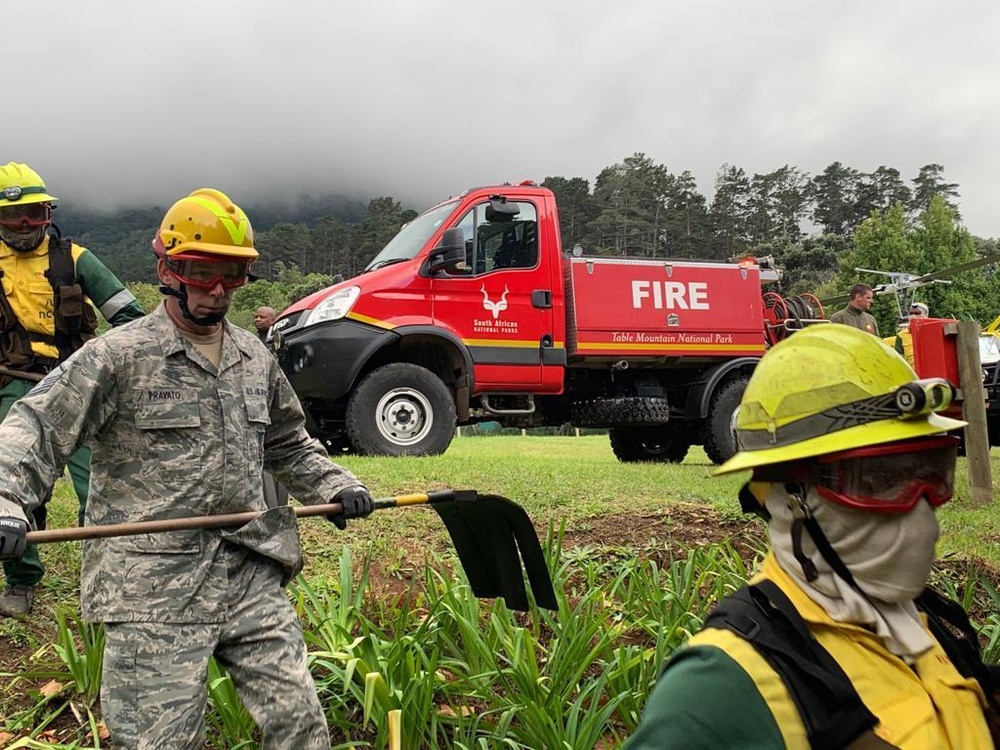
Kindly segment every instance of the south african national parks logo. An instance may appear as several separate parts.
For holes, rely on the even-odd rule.
[[[495,301],[491,300],[488,293],[482,284],[481,289],[484,299],[483,306],[487,311],[491,312],[494,320],[498,320],[500,312],[507,309],[508,304],[506,298],[510,290],[506,286],[499,300]]]

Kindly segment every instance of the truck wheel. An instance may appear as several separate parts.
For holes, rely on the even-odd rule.
[[[678,426],[673,424],[645,427],[630,427],[612,428],[609,432],[611,447],[616,457],[623,462],[657,462],[680,463],[684,459],[691,444],[690,440]]]
[[[396,456],[411,455],[437,455],[443,453],[450,444],[456,423],[456,410],[450,391],[438,377],[428,369],[409,363],[392,363],[374,370],[360,382],[348,402],[346,414],[346,428],[350,443],[359,454]]]
[[[624,397],[598,398],[573,402],[571,406],[571,420],[575,425],[585,427],[611,427],[621,425],[629,425],[633,426],[662,424],[668,422],[670,415],[669,401],[665,398],[655,397]]]
[[[704,427],[704,449],[709,459],[716,464],[722,464],[736,453],[737,449],[733,425],[733,416],[740,402],[749,379],[744,376],[730,379],[720,387],[713,396]]]
[[[1000,446],[1000,422],[996,418],[989,414],[987,416],[988,442],[991,447]]]

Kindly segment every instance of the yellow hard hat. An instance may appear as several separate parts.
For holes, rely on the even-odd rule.
[[[964,427],[968,423],[934,414],[950,405],[952,388],[945,379],[918,380],[914,371],[898,353],[871,334],[841,324],[817,324],[801,330],[775,345],[761,359],[746,387],[736,419],[736,436],[740,451],[713,473],[719,475],[762,466],[814,457],[849,449],[931,435]]]
[[[259,257],[254,247],[253,229],[245,213],[220,191],[208,188],[194,190],[190,195],[175,202],[167,211],[152,244],[157,255],[166,259],[212,255],[254,261]]]
[[[54,201],[58,199],[48,194],[46,186],[38,173],[25,164],[21,163],[10,162],[0,168],[0,207]]]

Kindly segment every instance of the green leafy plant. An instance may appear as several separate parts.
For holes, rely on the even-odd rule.
[[[234,750],[256,747],[259,740],[256,724],[244,706],[237,693],[231,678],[213,657],[207,666],[207,686],[210,711],[208,713],[206,724],[209,745],[220,750]]]
[[[105,633],[103,623],[85,623],[77,611],[68,612],[60,608],[56,613],[58,631],[55,649],[71,679],[76,695],[88,709],[94,704],[99,696],[102,676]]]

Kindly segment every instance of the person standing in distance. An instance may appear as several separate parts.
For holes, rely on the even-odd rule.
[[[876,319],[868,312],[872,304],[874,294],[871,287],[862,283],[853,285],[849,292],[849,301],[846,307],[830,316],[831,322],[848,325],[879,337],[879,331]]]
[[[12,162],[0,167],[0,280],[4,289],[0,302],[0,420],[4,419],[14,402],[24,395],[48,372],[95,335],[97,320],[91,302],[107,321],[116,326],[143,316],[142,308],[120,280],[89,250],[61,237],[51,220],[55,197],[51,195],[39,174],[25,164]],[[36,590],[45,570],[35,546],[30,545],[21,559],[4,562],[6,586],[0,596],[0,616],[21,617],[30,614]],[[83,445],[69,458],[68,467],[79,505],[78,521],[82,525],[88,496],[90,455]],[[46,521],[45,504],[40,504],[32,512],[35,528],[44,529]]]
[[[64,463],[82,443],[92,448],[92,489],[87,514],[88,526],[259,510],[256,519],[237,529],[198,529],[84,541],[80,601],[84,620],[106,624],[100,709],[115,748],[199,748],[204,743],[207,663],[212,656],[226,669],[269,750],[328,750],[331,741],[308,666],[302,630],[283,587],[302,566],[296,518],[290,506],[266,508],[261,470],[272,472],[305,503],[341,502],[342,512],[330,518],[342,530],[347,519],[367,516],[375,507],[370,493],[350,471],[330,461],[321,444],[307,435],[302,407],[276,361],[254,334],[225,320],[234,290],[246,283],[256,253],[249,218],[223,192],[200,188],[168,208],[153,244],[164,301],[152,313],[93,340],[54,370],[14,406],[0,429],[0,556],[16,556],[24,545],[25,515],[47,496]]]
[[[266,306],[262,306],[257,309],[253,318],[253,324],[261,341],[265,341],[268,330],[273,323],[277,316],[276,312],[273,308]]]
[[[894,336],[883,338],[885,342],[903,356],[911,367],[915,365],[914,355],[913,338],[910,330],[909,321],[915,319],[929,319],[929,308],[927,304],[920,302],[914,302],[910,305],[908,316],[899,328]]]

